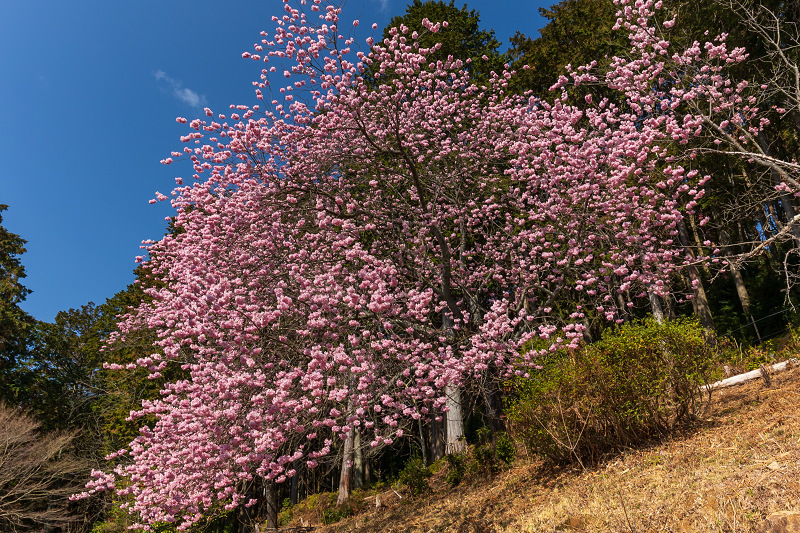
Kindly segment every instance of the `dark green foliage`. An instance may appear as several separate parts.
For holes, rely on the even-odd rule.
[[[510,466],[514,461],[516,457],[517,451],[515,443],[507,433],[501,433],[497,438],[495,444],[496,457],[505,464]]]
[[[765,267],[764,260],[761,259],[746,265],[742,270],[742,275],[751,297],[751,311],[762,338],[769,339],[784,332],[791,313],[780,313],[785,304],[785,281],[775,272]],[[725,272],[712,283],[708,285],[708,294],[718,333],[744,343],[753,344],[758,342],[751,323],[744,314],[729,273]]]
[[[370,458],[371,466],[371,480],[374,482],[383,482],[392,483],[398,480],[407,462],[420,455],[420,451],[412,439],[397,439],[390,447],[386,448],[379,454]]]
[[[445,479],[448,484],[452,486],[455,486],[459,484],[467,474],[468,470],[468,466],[466,456],[462,454],[447,454],[446,458],[448,469]]]
[[[20,371],[18,364],[27,352],[27,343],[35,321],[18,306],[31,291],[22,285],[21,281],[26,275],[19,256],[26,252],[25,241],[20,236],[10,232],[2,226],[2,212],[8,209],[7,205],[0,204],[0,399],[12,405],[18,404],[19,397],[27,391],[29,374]]]
[[[516,448],[511,438],[504,432],[495,436],[488,427],[484,427],[477,431],[479,443],[474,446],[472,452],[475,463],[476,469],[492,475],[497,473],[511,464],[516,456]]]
[[[26,388],[17,403],[36,418],[45,430],[68,430],[77,434],[72,450],[93,468],[106,466],[102,457],[125,446],[139,434],[138,428],[152,420],[125,421],[131,411],[141,406],[141,399],[157,399],[164,380],[175,377],[180,370],[177,365],[169,366],[162,380],[148,380],[146,370],[120,372],[103,369],[103,363],[108,361],[125,365],[154,352],[155,331],[145,329],[128,333],[125,340],[108,345],[109,336],[115,331],[119,315],[140,304],[145,297],[141,285],[137,282],[99,306],[90,303],[80,308],[59,312],[53,323],[36,322],[27,340],[28,350],[17,362],[16,375],[23,376]],[[126,530],[122,520],[113,521],[119,508],[115,506],[109,520],[98,525],[101,531]],[[105,503],[101,498],[82,501],[87,516],[101,512]],[[137,275],[146,282],[146,277],[140,269]]]
[[[95,375],[102,364],[103,356],[101,349],[103,333],[97,327],[101,309],[90,302],[79,309],[58,312],[53,323],[37,322],[30,355],[25,362],[26,370],[32,374],[33,378],[23,404],[43,425],[47,430],[83,427],[93,425],[93,405],[100,393]]]
[[[419,496],[431,492],[431,488],[427,480],[432,474],[429,468],[427,468],[420,457],[415,456],[408,460],[400,473],[398,480],[401,484],[409,488],[412,496]]]
[[[149,371],[139,367],[133,370],[119,371],[100,368],[98,372],[98,379],[102,384],[104,394],[99,400],[98,410],[103,414],[101,420],[105,453],[113,452],[125,446],[139,435],[139,428],[153,420],[136,419],[131,421],[126,420],[132,410],[140,409],[142,400],[157,398],[164,382],[168,379],[175,378],[180,369],[175,365],[169,365],[162,374],[166,377],[155,380],[148,379]],[[157,336],[154,330],[142,329],[127,333],[125,338],[105,347],[102,360],[106,362],[125,365],[152,354],[157,348],[153,346]],[[131,308],[139,305],[145,298],[142,283],[135,283],[108,299],[102,307],[102,330],[107,334],[116,329],[117,317],[130,312]],[[137,274],[139,279],[146,283],[147,279],[145,273],[140,270]]]
[[[544,368],[527,379],[513,382],[513,395],[507,399],[507,415],[512,432],[526,444],[530,450],[556,463],[576,462],[585,465],[599,460],[606,454],[668,434],[681,422],[691,418],[704,401],[698,388],[707,381],[713,362],[713,353],[705,341],[703,329],[695,322],[680,320],[659,324],[652,320],[607,330],[600,341],[574,352],[553,354],[540,362]]]
[[[29,375],[27,392],[20,400],[20,405],[33,415],[45,430],[69,430],[77,435],[72,444],[73,452],[87,462],[86,480],[90,469],[104,466],[103,456],[118,449],[130,441],[120,442],[113,439],[113,434],[105,430],[116,421],[122,424],[133,424],[118,421],[127,417],[132,406],[119,402],[112,393],[107,373],[102,367],[110,353],[102,351],[108,336],[116,327],[117,308],[108,303],[98,306],[90,303],[80,308],[59,312],[52,323],[38,322],[34,328],[29,352],[20,364],[20,370]],[[86,515],[97,517],[109,501],[99,498],[80,501]],[[105,523],[101,527],[113,528],[121,522]]]
[[[322,513],[322,523],[325,525],[329,525],[337,522],[345,518],[350,517],[353,513],[352,509],[347,504],[341,505],[343,506],[325,508]]]

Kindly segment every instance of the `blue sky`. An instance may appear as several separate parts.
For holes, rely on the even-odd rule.
[[[149,205],[157,190],[168,195],[177,176],[191,176],[189,166],[162,166],[159,161],[182,147],[179,138],[188,128],[175,122],[175,116],[200,117],[204,105],[224,114],[230,104],[256,104],[251,82],[259,77],[260,64],[240,58],[243,51],[251,51],[262,30],[272,31],[271,15],[281,13],[281,0],[159,0],[116,1],[100,0],[0,0],[0,204],[10,205],[3,215],[3,225],[29,242],[22,258],[27,274],[24,284],[34,291],[21,306],[38,320],[52,321],[58,311],[79,307],[89,301],[101,303],[133,281],[134,260],[143,239],[159,239],[165,231],[165,218],[173,214],[167,202]],[[552,4],[536,0],[474,0],[468,6],[479,11],[483,28],[494,28],[504,50],[515,30],[535,37],[544,21],[538,15],[538,6]],[[409,0],[348,0],[342,17],[346,19],[359,18],[363,29],[375,22],[382,29],[392,16],[404,13]]]

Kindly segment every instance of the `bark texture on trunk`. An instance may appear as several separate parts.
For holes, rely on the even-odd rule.
[[[446,454],[463,453],[466,449],[466,443],[464,437],[464,427],[460,388],[456,385],[450,384],[445,386],[446,404],[447,408],[446,419],[446,443],[445,450]],[[443,329],[446,337],[452,340],[453,336],[453,318],[446,308],[442,315]]]
[[[464,436],[464,429],[460,387],[453,385],[447,385],[445,390],[447,403],[447,427],[446,454],[459,454],[466,451],[466,442]]]
[[[337,505],[341,505],[347,501],[351,494],[352,488],[354,449],[354,429],[351,428],[345,441],[344,450],[341,467],[338,491]]]
[[[430,466],[431,463],[430,458],[430,452],[428,443],[429,439],[426,439],[425,434],[425,429],[421,418],[417,420],[420,442],[420,447],[423,463],[426,466]]]
[[[616,295],[616,301],[620,311],[619,315],[622,320],[626,323],[628,323],[630,319],[629,317],[628,308],[626,302],[622,293],[616,292],[615,297]]]

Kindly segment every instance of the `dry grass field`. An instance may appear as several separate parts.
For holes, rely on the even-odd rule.
[[[692,426],[669,439],[644,448],[629,450],[587,470],[549,468],[533,457],[519,457],[514,467],[488,480],[468,480],[452,489],[442,480],[432,479],[433,493],[415,499],[403,491],[385,498],[380,510],[371,501],[362,512],[329,526],[320,526],[312,512],[303,518],[321,533],[346,532],[440,532],[499,533],[567,531],[644,533],[651,532],[753,532],[768,514],[783,510],[800,511],[800,367],[773,375],[770,387],[760,379],[743,385],[714,392],[708,412]],[[298,514],[290,525],[300,525]]]

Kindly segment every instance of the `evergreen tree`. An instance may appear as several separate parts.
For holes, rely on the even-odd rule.
[[[408,5],[405,15],[393,17],[383,32],[383,39],[391,38],[392,28],[408,27],[408,39],[415,30],[419,35],[418,43],[420,47],[428,49],[440,43],[440,49],[427,57],[429,62],[444,61],[450,56],[463,61],[469,60],[472,66],[467,68],[475,78],[488,77],[492,71],[499,73],[502,69],[504,59],[498,50],[501,43],[496,39],[494,30],[480,29],[480,16],[477,10],[468,10],[466,3],[459,10],[452,0],[448,3],[442,0],[413,0],[412,4]],[[448,26],[437,33],[429,32],[421,22],[426,18],[433,23],[447,21]]]
[[[26,251],[25,247],[26,241],[16,234],[9,232],[2,224],[2,212],[8,209],[7,205],[0,204],[0,399],[16,405],[21,392],[25,390],[27,376],[20,372],[18,364],[27,352],[27,344],[34,320],[18,306],[31,291],[20,282],[25,276],[25,271],[19,257]]]
[[[519,72],[511,87],[518,92],[532,90],[536,96],[547,97],[550,88],[559,77],[566,74],[565,66],[570,65],[576,67],[596,61],[602,65],[607,64],[607,60],[627,48],[627,36],[612,29],[616,21],[617,6],[610,0],[564,0],[548,8],[539,8],[539,14],[549,21],[540,31],[541,37],[533,38],[518,32],[511,39],[511,45],[508,54],[512,67]]]

